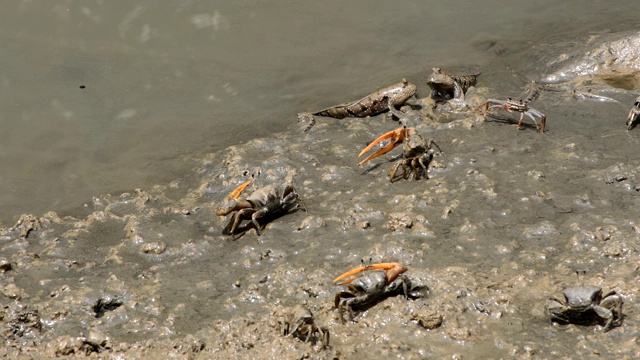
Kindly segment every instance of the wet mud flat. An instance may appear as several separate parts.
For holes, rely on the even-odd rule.
[[[412,123],[423,136],[433,138],[443,150],[430,164],[429,179],[389,181],[387,174],[401,153],[399,148],[358,168],[357,153],[376,137],[400,125],[382,115],[364,119],[319,118],[313,129],[301,134],[304,124],[269,138],[261,138],[205,156],[192,174],[165,185],[97,197],[71,214],[23,215],[14,226],[0,230],[0,269],[2,356],[14,358],[72,355],[105,358],[361,358],[365,357],[440,358],[562,358],[593,357],[636,358],[640,352],[637,296],[639,290],[638,207],[640,200],[640,162],[637,158],[638,129],[627,131],[623,123],[635,97],[631,91],[611,94],[622,103],[577,102],[569,93],[543,92],[533,105],[547,116],[547,132],[539,135],[532,124],[516,130],[517,116],[485,119],[476,111]],[[331,283],[336,276],[361,264],[361,260],[377,262],[398,261],[408,266],[407,277],[430,288],[427,296],[414,300],[391,296],[343,324],[334,308],[334,294],[344,289]],[[216,208],[237,185],[260,173],[247,191],[292,180],[307,208],[269,221],[259,238],[253,228],[234,238],[221,234],[231,218],[215,216]],[[598,323],[585,326],[552,324],[544,313],[545,301],[566,287],[585,284],[616,290],[624,300],[622,324],[603,334]],[[282,333],[282,316],[299,303],[312,310],[317,324],[330,330],[330,346],[324,349],[315,335],[308,343]],[[480,99],[523,85],[515,82],[498,87],[481,77],[473,95]],[[409,79],[425,90],[424,79]]]

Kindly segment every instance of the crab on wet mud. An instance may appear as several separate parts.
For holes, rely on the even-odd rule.
[[[390,171],[390,181],[394,183],[399,168],[402,167],[402,174],[401,178],[406,179],[413,175],[416,180],[420,180],[421,171],[428,180],[428,166],[434,156],[431,150],[433,145],[441,152],[440,147],[431,139],[425,139],[419,134],[415,128],[404,126],[386,133],[377,138],[361,151],[358,157],[360,157],[377,145],[382,142],[388,140],[388,144],[370,155],[359,163],[358,166],[362,166],[367,162],[392,150],[398,145],[403,144],[403,158],[397,161]],[[401,111],[395,109],[389,100],[388,108],[393,115],[397,116],[401,123],[406,124],[407,116]]]
[[[296,337],[308,343],[313,338],[321,340],[323,348],[329,345],[330,336],[329,329],[316,325],[312,312],[307,308],[301,305],[298,305],[293,308],[284,316],[279,321],[282,327],[282,332],[284,336],[289,336]]]
[[[521,100],[515,100],[511,98],[506,99],[508,100],[488,99],[476,109],[479,110],[484,107],[484,115],[485,119],[490,110],[495,108],[502,109],[508,112],[520,112],[520,118],[516,128],[521,129],[524,117],[526,116],[534,121],[535,126],[540,133],[544,133],[546,124],[546,116],[539,111],[528,106],[528,102]],[[539,126],[536,118],[541,119],[541,123]]]
[[[419,285],[413,284],[408,277],[403,274],[407,271],[406,267],[399,263],[391,262],[393,263],[381,263],[358,267],[347,272],[335,278],[333,282],[342,285],[347,285],[349,290],[336,293],[335,298],[335,306],[339,311],[341,320],[344,324],[344,313],[349,312],[352,320],[355,312],[365,311],[388,297],[395,296],[403,294],[407,300],[410,298],[414,299],[427,296],[429,289],[426,285]]]
[[[226,228],[222,231],[224,235],[234,235],[242,220],[250,220],[255,228],[257,235],[261,236],[259,219],[270,217],[277,217],[285,214],[293,210],[301,209],[306,211],[304,203],[296,191],[290,180],[281,187],[271,184],[258,189],[243,199],[240,198],[245,189],[250,185],[253,179],[250,179],[231,192],[223,204],[219,206],[216,211],[216,215],[221,216],[225,216],[231,213],[235,212]]]
[[[434,156],[431,150],[433,145],[441,152],[440,147],[431,139],[425,139],[419,134],[415,128],[404,126],[386,133],[377,138],[360,152],[359,157],[363,156],[365,153],[383,141],[390,140],[388,144],[358,163],[359,167],[363,165],[367,162],[390,151],[400,144],[403,144],[403,158],[397,161],[390,171],[390,182],[397,180],[396,175],[400,167],[402,167],[402,174],[401,178],[406,179],[413,175],[416,180],[420,179],[422,173],[427,180],[428,178],[428,166]]]
[[[553,296],[545,303],[545,311],[552,321],[556,321],[564,323],[589,324],[600,322],[605,322],[602,331],[605,332],[611,330],[613,326],[620,323],[622,319],[622,310],[623,300],[615,291],[611,291],[603,295],[601,287],[591,286],[579,286],[575,287],[570,287],[563,290],[563,299]]]

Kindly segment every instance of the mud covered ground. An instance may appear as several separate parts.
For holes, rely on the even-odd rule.
[[[457,358],[637,358],[640,354],[638,312],[638,208],[640,200],[640,162],[637,157],[640,129],[628,131],[623,124],[636,96],[633,90],[602,81],[603,75],[629,71],[624,77],[637,88],[637,70],[608,58],[595,70],[566,77],[566,92],[543,92],[533,106],[547,115],[547,133],[539,134],[532,125],[516,131],[514,117],[483,118],[479,113],[440,114],[412,123],[423,136],[433,138],[444,152],[435,156],[427,179],[389,182],[387,172],[401,153],[399,149],[357,168],[357,153],[377,136],[399,126],[386,116],[338,120],[321,117],[309,132],[301,133],[303,123],[269,138],[260,138],[206,156],[194,172],[170,183],[124,193],[100,196],[69,214],[23,215],[14,227],[0,229],[0,271],[2,356],[14,358],[73,355],[106,358]],[[408,267],[407,277],[430,288],[429,295],[418,300],[390,297],[343,324],[333,306],[335,292],[343,289],[332,284],[332,278],[370,258],[373,262],[400,261]],[[258,171],[259,175],[247,193],[267,184],[281,184],[292,179],[307,208],[270,221],[259,238],[252,228],[236,239],[221,234],[230,217],[217,217],[214,211],[232,189]],[[624,298],[623,323],[603,334],[600,325],[581,326],[552,324],[543,313],[546,300],[566,287],[583,284],[616,290]],[[577,48],[562,43],[527,53],[558,71],[601,60],[597,55],[584,52],[623,35],[606,35]],[[324,349],[314,336],[309,343],[282,335],[282,317],[298,303],[312,310],[317,324],[331,331],[330,347]],[[516,76],[511,83],[497,83],[487,74],[468,98],[474,106],[486,97],[518,96],[525,84]],[[622,103],[578,102],[570,91],[592,85]],[[534,66],[525,75],[540,79],[550,76]],[[423,95],[428,93],[423,77],[412,79]],[[426,110],[404,106],[403,112],[426,115]]]

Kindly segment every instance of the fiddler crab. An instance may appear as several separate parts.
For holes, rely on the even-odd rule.
[[[409,279],[404,274],[408,269],[400,263],[391,262],[393,263],[385,263],[371,264],[367,266],[361,266],[351,270],[335,278],[333,282],[342,285],[348,285],[348,291],[342,291],[335,294],[335,308],[339,309],[341,321],[344,323],[344,312],[349,311],[353,320],[354,311],[365,311],[380,301],[388,297],[403,294],[406,299],[412,298],[413,299],[426,296],[429,290],[427,286],[423,285],[413,285]]]
[[[389,140],[389,144],[370,155],[357,164],[361,166],[367,162],[390,151],[403,142],[403,158],[396,162],[390,172],[390,181],[394,183],[399,168],[402,167],[402,179],[408,179],[412,174],[416,180],[419,180],[421,171],[426,179],[428,179],[427,171],[434,154],[430,151],[433,145],[441,152],[440,147],[431,139],[426,140],[419,134],[415,128],[403,126],[403,127],[388,132],[379,137],[360,152],[359,157],[363,156],[365,153],[384,140]],[[409,167],[410,172],[406,171]]]
[[[548,300],[545,306],[546,313],[552,320],[567,323],[589,324],[595,322],[606,321],[602,331],[607,332],[616,324],[622,320],[622,310],[623,300],[615,291],[611,291],[604,295],[601,288],[596,286],[579,286],[575,287],[570,287],[563,290],[564,299],[553,296]]]
[[[288,213],[290,211],[300,209],[306,211],[304,203],[296,191],[291,181],[289,181],[281,188],[275,185],[268,185],[258,189],[245,198],[240,200],[240,197],[244,191],[252,182],[253,177],[239,186],[231,192],[225,201],[216,211],[216,215],[221,216],[225,216],[235,211],[229,224],[222,233],[226,235],[233,235],[240,224],[242,220],[251,220],[255,228],[257,235],[261,236],[259,219],[269,216],[276,216]]]
[[[518,128],[519,130],[522,126],[523,119],[525,115],[529,118],[533,120],[539,132],[542,133],[545,131],[546,120],[546,116],[539,111],[528,106],[528,101],[516,100],[509,98],[506,100],[488,99],[476,109],[479,110],[484,107],[484,117],[486,117],[490,109],[499,108],[511,112],[520,112],[520,118],[518,124]],[[539,127],[536,118],[542,119]]]
[[[287,315],[287,316],[281,319],[283,334],[285,336],[291,335],[292,337],[296,337],[308,343],[315,334],[321,341],[324,348],[329,345],[330,334],[328,329],[319,326],[315,323],[313,314],[309,309],[301,305],[298,305],[291,310]]]
[[[626,123],[627,127],[627,129],[631,129],[636,125],[636,121],[640,116],[640,96],[639,96],[634,103],[634,104],[629,113],[628,118]]]

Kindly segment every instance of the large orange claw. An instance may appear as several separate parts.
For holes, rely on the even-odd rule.
[[[352,282],[358,278],[354,277],[350,279],[343,280],[348,277],[358,274],[365,271],[372,270],[385,270],[387,279],[387,283],[391,283],[401,274],[407,271],[406,267],[400,263],[393,262],[391,263],[381,263],[358,267],[344,273],[333,280],[334,284],[335,283],[342,280],[338,285],[346,285]]]
[[[242,194],[246,188],[247,187],[252,183],[253,179],[253,177],[250,178],[250,179],[240,185],[229,194],[229,199],[238,199]]]
[[[391,131],[382,135],[371,143],[364,149],[360,153],[357,157],[361,156],[372,148],[379,143],[387,139],[391,139],[389,144],[370,155],[365,159],[357,164],[360,166],[372,159],[382,155],[390,151],[403,142],[406,136],[406,128],[402,127]]]

